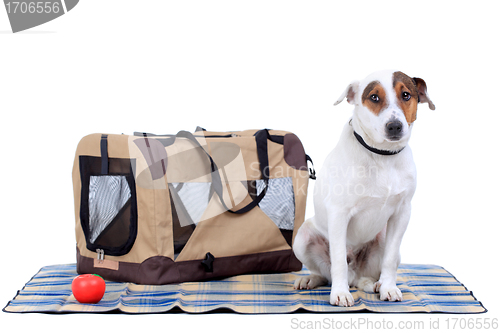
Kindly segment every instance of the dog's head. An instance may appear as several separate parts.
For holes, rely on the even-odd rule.
[[[362,81],[355,81],[350,84],[334,105],[338,104],[346,98],[349,103],[355,105],[354,116],[358,118],[361,127],[376,142],[396,142],[407,140],[410,136],[413,123],[416,119],[417,103],[427,103],[431,110],[436,109],[428,95],[425,80],[418,78],[412,78],[399,71],[381,71],[370,75]]]

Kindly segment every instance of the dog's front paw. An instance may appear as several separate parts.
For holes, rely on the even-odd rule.
[[[375,285],[375,291],[380,293],[380,300],[385,301],[389,301],[393,302],[397,301],[401,301],[404,299],[400,290],[396,285],[392,284],[384,284],[379,281]]]
[[[345,307],[349,307],[354,305],[354,300],[352,296],[349,291],[350,290],[341,290],[337,291],[332,289],[332,291],[330,295],[330,304],[332,305]]]

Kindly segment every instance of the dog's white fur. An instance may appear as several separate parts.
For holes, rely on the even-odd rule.
[[[400,262],[400,245],[410,219],[411,203],[416,187],[416,170],[408,143],[413,125],[408,123],[398,101],[393,82],[393,71],[383,71],[372,74],[360,82],[356,81],[350,84],[335,105],[346,99],[355,106],[352,119],[345,125],[338,144],[328,156],[317,179],[314,191],[315,216],[305,221],[296,235],[293,248],[298,259],[311,271],[311,275],[297,279],[294,285],[295,289],[308,289],[331,282],[330,304],[342,306],[351,306],[355,303],[348,287],[354,286],[362,290],[380,293],[380,300],[402,301],[402,293],[396,285],[396,272]],[[385,90],[386,107],[376,115],[362,103],[362,93],[369,83],[378,80]],[[401,139],[392,142],[385,131],[386,123],[395,118],[403,124]],[[369,146],[382,150],[397,151],[404,147],[399,154],[387,156],[374,154],[361,145],[354,136],[353,131],[357,132]],[[423,83],[423,88],[419,88],[420,102],[427,102],[430,108],[435,109]]]

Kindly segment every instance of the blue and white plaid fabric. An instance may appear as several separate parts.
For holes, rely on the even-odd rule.
[[[477,299],[467,289],[442,267],[431,265],[417,265],[401,264],[398,273],[398,285],[405,299],[401,302],[381,302],[377,294],[350,289],[356,304],[349,308],[336,307],[329,304],[329,287],[325,286],[311,290],[293,290],[293,282],[298,276],[308,274],[306,269],[295,273],[242,275],[220,280],[204,282],[193,282],[158,286],[129,284],[106,281],[106,292],[102,300],[97,304],[79,304],[71,293],[71,281],[77,276],[75,264],[48,266],[41,269],[3,310],[7,312],[36,312],[47,313],[100,312],[119,311],[125,313],[160,313],[178,309],[190,313],[201,313],[216,310],[231,310],[237,313],[290,313],[300,309],[313,312],[353,312],[365,310],[372,312],[385,313],[433,312],[442,313],[479,313],[487,311]]]

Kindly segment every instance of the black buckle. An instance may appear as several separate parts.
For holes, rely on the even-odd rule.
[[[201,263],[204,267],[206,272],[213,272],[213,264],[215,257],[209,252],[207,252],[206,255],[205,259],[201,261]]]
[[[310,156],[306,154],[306,161],[309,161],[311,164],[312,168],[309,168],[309,174],[310,172],[309,178],[313,180],[316,180],[316,171],[315,171],[313,162]]]

